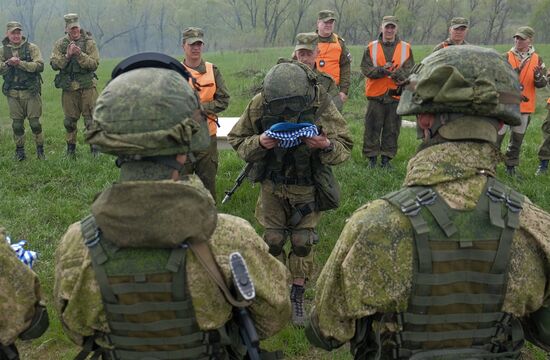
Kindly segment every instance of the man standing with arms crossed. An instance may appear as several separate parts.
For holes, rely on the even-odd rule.
[[[6,36],[2,42],[2,48],[0,52],[0,73],[4,79],[2,90],[7,97],[16,149],[15,156],[18,161],[23,161],[26,157],[24,146],[25,140],[24,119],[28,118],[31,129],[33,133],[36,145],[36,151],[38,159],[45,159],[44,148],[44,139],[39,119],[42,113],[41,90],[41,84],[42,80],[40,74],[45,69],[40,49],[34,44],[29,42],[22,34],[22,25],[18,22],[12,21],[7,24]]]
[[[318,42],[319,53],[316,59],[316,65],[319,71],[324,72],[332,76],[333,79],[339,88],[339,94],[341,105],[336,104],[339,110],[341,110],[348,97],[348,92],[351,79],[351,54],[347,48],[344,39],[333,32],[334,30],[336,19],[334,11],[328,10],[323,10],[319,12],[317,24]]]
[[[202,53],[204,45],[203,37],[204,33],[202,29],[194,27],[189,27],[183,31],[182,41],[185,57],[182,63],[191,74],[195,80],[190,81],[191,85],[197,89],[203,109],[205,110],[208,118],[208,126],[211,139],[208,150],[192,153],[184,169],[184,173],[196,173],[216,201],[216,177],[218,166],[218,155],[216,135],[219,126],[217,114],[228,108],[230,97],[219,69],[213,64],[202,59]]]
[[[77,122],[82,114],[87,130],[91,124],[93,108],[98,95],[96,87],[97,76],[95,72],[99,64],[99,54],[91,33],[80,28],[78,14],[68,14],[63,17],[66,24],[65,29],[66,35],[55,42],[50,61],[51,66],[54,71],[59,71],[55,78],[55,86],[62,89],[62,104],[64,115],[64,125],[66,130],[67,154],[72,157],[76,156]],[[97,156],[99,152],[93,144],[90,148],[93,155]]]
[[[398,19],[394,16],[385,16],[382,21],[380,34],[377,40],[370,42],[364,52],[361,64],[361,70],[366,79],[366,86],[365,93],[368,100],[368,107],[365,119],[365,127],[363,149],[363,156],[369,159],[369,166],[372,168],[376,167],[378,155],[381,155],[381,168],[391,168],[390,160],[396,155],[401,124],[401,117],[396,112],[399,99],[397,92],[397,87],[406,80],[409,71],[414,65],[413,55],[409,44],[401,40],[397,34],[398,30]]]
[[[507,54],[508,61],[518,74],[520,83],[522,88],[522,94],[523,100],[520,106],[521,116],[522,120],[520,125],[511,127],[506,124],[501,128],[498,134],[497,146],[500,148],[507,131],[511,128],[511,134],[510,139],[506,153],[506,173],[511,176],[516,176],[516,167],[519,166],[519,160],[521,147],[526,130],[530,120],[530,115],[535,112],[536,104],[536,88],[541,88],[545,87],[547,83],[545,66],[541,57],[536,53],[532,43],[535,32],[531,27],[523,26],[519,27],[514,37],[514,47]]]

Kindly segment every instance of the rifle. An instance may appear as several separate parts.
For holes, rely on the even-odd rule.
[[[238,176],[233,186],[229,191],[225,191],[225,195],[222,201],[222,204],[225,204],[231,197],[241,185],[243,181],[246,177],[252,168],[253,167],[253,163],[247,163]]]
[[[260,360],[259,337],[249,313],[247,307],[234,307],[233,313],[239,328],[239,333],[244,344],[247,350],[249,360]],[[230,266],[235,287],[238,291],[238,293],[244,300],[249,301],[253,300],[255,297],[255,289],[249,275],[245,260],[239,252],[234,252],[229,255],[230,262]]]

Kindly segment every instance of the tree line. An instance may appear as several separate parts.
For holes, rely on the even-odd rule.
[[[537,32],[535,42],[549,42],[550,34],[545,31],[550,21],[550,0],[512,1],[508,0],[292,0],[56,0],[0,0],[0,19],[5,23],[12,20],[20,21],[28,38],[39,45],[44,53],[44,57],[48,56],[54,41],[64,34],[63,15],[70,12],[79,13],[82,27],[93,33],[101,54],[105,57],[121,57],[143,51],[158,51],[173,54],[180,54],[181,31],[188,26],[198,26],[204,28],[208,50],[232,50],[248,48],[292,45],[296,33],[315,30],[318,10],[333,9],[337,14],[336,32],[353,45],[363,45],[377,37],[381,18],[385,15],[395,15],[399,17],[401,37],[414,44],[434,44],[446,38],[450,19],[456,16],[468,17],[471,25],[468,39],[471,43],[488,45],[510,43],[515,28],[524,25],[533,26]]]

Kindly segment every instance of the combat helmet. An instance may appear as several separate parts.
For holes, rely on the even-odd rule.
[[[209,145],[209,139],[206,120],[202,113],[198,97],[188,83],[189,75],[179,61],[166,55],[158,53],[142,53],[123,60],[113,71],[111,80],[98,98],[94,112],[92,125],[86,134],[86,141],[93,145],[97,145],[100,151],[109,154],[136,158],[182,154],[204,149]]]
[[[444,130],[453,129],[453,133],[447,137],[453,139],[476,138],[477,130],[476,126],[486,126],[487,121],[497,123],[501,121],[506,124],[514,126],[521,123],[519,106],[521,101],[521,89],[517,74],[503,57],[494,50],[470,45],[446,47],[428,56],[419,64],[414,67],[408,79],[409,83],[404,89],[397,110],[398,115],[427,114],[447,114],[448,123],[443,122],[441,129],[457,120],[462,120],[462,126],[457,122]],[[480,134],[477,138],[492,141],[496,135],[488,137]]]
[[[282,62],[271,68],[265,77],[263,83],[263,97],[266,108],[271,114],[276,115],[280,114],[286,111],[299,112],[311,107],[316,97],[317,90],[315,73],[305,65],[297,62]]]

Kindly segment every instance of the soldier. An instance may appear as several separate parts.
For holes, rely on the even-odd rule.
[[[2,42],[2,47],[0,51],[0,73],[4,79],[2,90],[7,97],[16,148],[15,156],[18,161],[26,159],[25,148],[25,138],[24,119],[28,118],[36,145],[36,152],[38,159],[45,159],[44,146],[44,138],[41,125],[39,120],[42,113],[41,90],[41,84],[42,80],[40,74],[45,69],[40,49],[34,44],[29,42],[22,34],[22,25],[18,22],[12,21],[7,24],[6,36]]]
[[[311,33],[299,33],[296,37],[296,43],[294,51],[294,56],[296,60],[309,66],[314,71],[317,76],[317,82],[324,87],[326,91],[333,101],[339,111],[342,111],[343,103],[340,96],[338,87],[331,76],[326,73],[322,72],[317,68],[316,59],[319,53],[318,44],[318,34],[313,32]]]
[[[548,173],[548,167],[550,159],[550,97],[547,101],[547,106],[546,106],[549,111],[546,118],[541,127],[543,140],[541,145],[539,149],[538,155],[540,162],[539,166],[536,172],[536,175],[544,175]]]
[[[436,46],[432,51],[433,52],[437,51],[441,49],[449,46],[460,45],[468,45],[468,42],[464,39],[466,39],[469,27],[469,20],[465,18],[461,17],[454,17],[451,21],[449,29],[449,37],[445,40]]]
[[[19,260],[9,244],[5,229],[0,226],[0,348],[0,360],[18,360],[19,356],[15,343],[16,339],[27,340],[38,338],[45,332],[49,324],[47,311],[41,300],[42,295],[38,278],[36,274]]]
[[[536,88],[544,88],[547,84],[545,64],[540,56],[536,53],[532,43],[535,32],[531,27],[523,26],[519,27],[514,37],[514,47],[506,54],[508,61],[519,75],[519,80],[522,87],[522,94],[523,100],[520,107],[522,122],[518,125],[511,128],[511,135],[507,150],[505,163],[506,167],[506,173],[511,176],[516,176],[516,168],[519,164],[521,146],[530,120],[530,115],[535,112],[536,106]],[[499,149],[510,126],[504,125],[499,131],[497,145]]]
[[[206,148],[210,141],[206,122],[199,105],[198,97],[188,84],[189,74],[178,60],[161,54],[146,53],[132,56],[118,65],[113,72],[113,78],[98,99],[93,121],[86,135],[86,141],[99,146],[100,151],[117,156],[117,163],[120,168],[120,181],[98,195],[91,207],[91,215],[69,227],[57,248],[54,296],[64,329],[73,342],[83,346],[82,359],[93,349],[110,359],[226,359],[229,353],[241,360],[243,350],[229,302],[233,288],[229,255],[238,251],[245,260],[255,287],[256,296],[249,308],[261,339],[279,331],[290,320],[290,305],[287,286],[288,270],[268,253],[268,248],[249,223],[237,217],[217,213],[213,198],[196,175],[181,176],[180,171],[189,152]]]
[[[183,48],[185,55],[183,64],[193,77],[192,85],[197,88],[202,105],[207,114],[209,131],[211,138],[210,145],[206,151],[191,154],[186,165],[184,173],[196,173],[216,201],[216,177],[218,166],[218,155],[216,135],[219,126],[217,114],[228,108],[230,97],[222,76],[218,68],[213,64],[209,62],[205,62],[202,57],[202,52],[204,45],[204,34],[202,29],[193,27],[189,27],[183,31]]]
[[[404,115],[417,115],[417,125],[424,130],[424,142],[418,153],[410,160],[403,188],[359,208],[348,221],[319,277],[310,326],[305,333],[314,345],[330,350],[350,341],[355,359],[470,359],[517,358],[525,338],[546,350],[550,349],[550,295],[547,290],[550,252],[549,239],[550,215],[522,195],[495,179],[497,163],[503,158],[495,145],[498,127],[503,122],[513,126],[521,122],[519,107],[521,92],[516,74],[494,50],[467,45],[443,49],[425,58],[410,79],[411,83],[401,97],[397,113]]]
[[[82,114],[86,129],[90,127],[92,120],[92,112],[98,95],[96,89],[97,77],[95,72],[99,64],[99,54],[91,33],[80,28],[78,14],[68,14],[63,17],[66,24],[65,29],[66,35],[55,42],[50,61],[51,66],[54,71],[59,71],[55,78],[55,86],[62,89],[62,104],[64,115],[64,124],[66,131],[67,155],[74,158],[76,154],[77,122]],[[93,156],[98,156],[98,150],[92,145],[90,149]]]
[[[397,34],[398,30],[398,19],[394,16],[385,16],[380,27],[381,32],[377,40],[370,42],[364,52],[361,64],[361,70],[366,79],[365,94],[368,100],[368,106],[365,118],[365,125],[363,149],[363,156],[369,159],[369,167],[376,168],[377,158],[381,154],[381,168],[391,168],[390,160],[396,155],[398,147],[398,141],[401,125],[401,117],[395,113],[399,99],[397,87],[405,81],[409,71],[414,65],[413,55],[409,44],[401,40]]]
[[[320,240],[315,230],[323,210],[336,207],[336,203],[326,205],[321,197],[327,188],[334,189],[338,186],[329,167],[341,163],[349,158],[352,145],[352,141],[345,121],[322,87],[316,85],[317,76],[305,65],[297,62],[276,64],[267,74],[263,82],[263,90],[253,98],[228,136],[228,140],[241,158],[254,165],[250,176],[253,181],[262,183],[256,209],[256,218],[265,229],[263,237],[270,249],[270,253],[288,265],[293,279],[291,293],[293,324],[303,325],[305,320],[303,304],[305,284],[312,274],[313,260],[312,246]],[[301,128],[305,125],[321,130],[319,134],[292,138],[291,132],[287,133],[287,140],[279,140],[271,131],[277,126],[289,128]],[[291,250],[287,258],[283,248],[288,237],[291,243]],[[325,174],[328,182],[319,181],[318,174]],[[330,199],[338,195],[329,194]]]
[[[351,54],[345,44],[344,39],[335,33],[334,30],[336,19],[334,11],[330,10],[321,10],[318,15],[317,25],[318,43],[319,52],[316,58],[316,64],[318,69],[322,72],[329,74],[333,79],[339,88],[339,93],[341,105],[340,110],[348,97],[348,93],[351,81],[351,63],[352,59]]]

